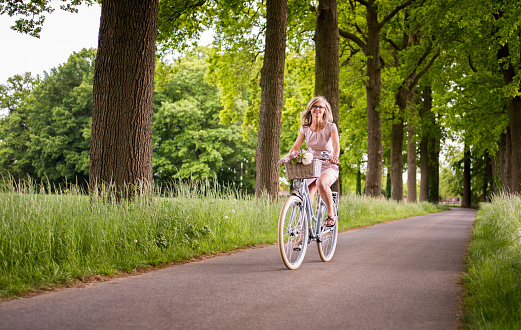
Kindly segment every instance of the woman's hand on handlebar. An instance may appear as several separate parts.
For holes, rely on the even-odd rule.
[[[329,157],[329,162],[332,164],[336,165],[340,165],[339,158],[334,156],[330,156],[332,157]]]

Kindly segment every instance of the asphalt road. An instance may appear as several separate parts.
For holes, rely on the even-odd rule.
[[[0,329],[285,329],[289,328],[370,329],[452,329],[457,325],[459,301],[463,290],[458,283],[464,271],[465,250],[475,218],[475,210],[454,209],[449,211],[395,221],[339,234],[338,246],[332,261],[325,263],[319,260],[315,242],[310,246],[304,262],[299,269],[292,271],[286,269],[281,260],[276,245],[172,267],[139,275],[90,285],[83,288],[73,288],[33,297],[0,303]]]

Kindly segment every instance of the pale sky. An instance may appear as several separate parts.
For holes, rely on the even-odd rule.
[[[81,6],[77,14],[65,12],[59,9],[47,16],[42,30],[40,39],[16,32],[10,29],[15,19],[4,14],[0,16],[0,42],[2,51],[0,53],[0,84],[4,84],[8,78],[16,74],[21,74],[28,72],[35,76],[51,69],[65,62],[73,52],[77,52],[84,48],[97,48],[99,24],[101,11],[100,5],[96,4],[89,7]]]
[[[10,29],[16,19],[5,15],[0,15],[0,43],[2,51],[0,51],[0,84],[5,84],[8,78],[16,74],[22,74],[26,72],[31,72],[32,76],[42,75],[44,71],[48,72],[53,68],[65,62],[73,52],[77,52],[84,48],[97,48],[101,5],[95,4],[89,7],[85,5],[79,6],[79,13],[70,13],[57,9],[51,14],[47,16],[39,39],[16,32]],[[202,33],[199,45],[209,45],[213,39],[213,34],[210,30]]]

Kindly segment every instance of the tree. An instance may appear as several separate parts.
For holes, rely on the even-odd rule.
[[[153,84],[155,61],[155,45],[157,28],[158,0],[146,1],[135,0],[127,2],[110,0],[103,2],[100,23],[99,41],[94,80],[94,87],[89,180],[91,187],[107,184],[114,184],[116,191],[124,194],[127,184],[131,187],[152,184],[152,111]]]
[[[84,186],[88,181],[89,164],[90,127],[93,108],[92,96],[93,92],[93,78],[96,49],[84,49],[70,56],[67,62],[51,70],[42,80],[41,84],[33,90],[27,102],[27,109],[29,113],[28,124],[30,128],[31,141],[26,155],[35,169],[36,178],[60,182],[64,180],[75,181]]]
[[[32,78],[27,73],[24,77],[16,76],[8,81],[16,81],[17,89],[7,98],[2,100],[8,102],[11,109],[2,128],[5,143],[0,149],[5,156],[1,165],[2,169],[17,178],[24,178],[28,175],[37,180],[48,180],[57,184],[65,180],[76,181],[82,185],[87,183],[89,168],[90,123],[92,114],[92,83],[96,50],[92,49],[84,49],[77,53],[73,53],[66,62],[44,74],[43,78]]]
[[[495,116],[496,120],[487,122],[488,126],[476,123],[470,127],[464,139],[474,147],[492,152],[498,150],[502,183],[506,191],[515,192],[521,191],[521,105],[519,71],[521,63],[521,58],[518,51],[512,49],[518,49],[521,42],[519,30],[519,15],[521,10],[517,1],[504,1],[500,2],[482,1],[451,1],[448,5],[452,13],[457,13],[449,22],[459,33],[461,42],[459,49],[463,59],[457,62],[467,67],[466,76],[460,81],[469,83],[480,80],[487,88],[481,87],[476,85],[474,91],[488,89],[488,93],[472,94],[472,98],[467,100],[465,109],[478,113],[477,109],[485,110],[479,112],[483,117],[487,114]],[[495,141],[496,145],[491,148],[486,142],[487,148],[474,142],[478,140]],[[508,120],[506,125],[499,111],[504,106]],[[499,97],[503,99],[498,102],[492,102]],[[498,78],[501,79],[501,85],[497,84]],[[478,138],[482,132],[481,136],[489,139]],[[473,93],[467,90],[465,94]],[[458,65],[453,69],[459,69]]]
[[[172,179],[216,180],[224,185],[231,185],[244,191],[253,191],[254,187],[255,168],[252,159],[254,155],[253,142],[242,137],[241,123],[221,123],[218,116],[222,108],[217,87],[209,85],[205,80],[205,74],[208,64],[205,60],[207,49],[197,49],[180,59],[173,65],[167,65],[161,62],[156,63],[156,83],[154,99],[154,122],[153,126],[154,146],[153,164],[155,184],[169,183]]]
[[[92,186],[103,184],[113,184],[116,190],[123,192],[126,185],[135,186],[143,184],[152,184],[152,103],[155,54],[159,0],[124,2],[109,0],[103,2],[101,17],[97,59],[94,78],[93,109],[89,181]],[[32,0],[26,3],[10,2],[0,7],[1,14],[20,15],[31,18],[22,20],[14,27],[19,31],[38,35],[44,20],[38,17],[43,13],[53,12],[48,0],[42,1]],[[167,10],[166,17],[168,21],[176,21],[187,9],[204,3],[204,1],[172,1],[165,2],[164,8],[177,8],[171,16]],[[63,5],[62,9],[74,11],[76,6],[82,3],[92,4],[91,0],[75,0]],[[117,196],[130,196],[123,193]]]
[[[364,27],[358,25],[359,19],[349,22],[349,30],[340,29],[339,32],[341,37],[351,40],[363,52],[366,57],[366,86],[367,108],[367,130],[368,134],[367,153],[367,173],[365,190],[365,194],[369,196],[377,197],[381,195],[381,186],[383,162],[382,125],[379,110],[381,87],[381,74],[380,35],[384,26],[391,19],[401,10],[410,4],[415,0],[409,0],[397,5],[385,2],[378,2],[374,0],[350,0],[349,4],[355,16],[359,15],[364,12],[358,8],[357,4],[363,6],[365,11],[365,18],[363,22]]]
[[[0,174],[5,176],[10,175],[18,179],[26,176],[34,174],[34,168],[31,163],[26,157],[27,150],[30,143],[30,139],[28,123],[28,116],[26,104],[28,98],[31,92],[39,83],[39,77],[32,77],[29,72],[22,75],[18,75],[8,78],[6,84],[0,85],[0,110],[8,112],[4,118],[0,117]]]
[[[336,0],[320,0],[316,11],[317,15],[316,21],[315,44],[316,53],[315,62],[315,95],[320,95],[325,97],[329,102],[332,108],[333,119],[338,128],[339,122],[339,42],[338,21],[337,4]],[[340,191],[340,180],[337,180],[331,188],[335,191]]]
[[[423,100],[420,110],[421,126],[420,155],[420,171],[421,175],[420,182],[420,201],[427,201],[437,203],[439,195],[438,193],[439,181],[439,152],[440,130],[438,123],[437,125],[435,114],[432,110],[432,90],[430,85],[426,85],[421,92],[421,96]]]
[[[266,7],[266,45],[260,83],[261,87],[261,102],[259,110],[259,131],[256,155],[257,170],[255,194],[259,196],[265,191],[273,198],[277,198],[279,189],[279,172],[277,168],[277,163],[280,156],[281,117],[283,102],[284,72],[286,37],[287,0],[267,0]]]
[[[408,137],[407,144],[408,180],[408,190],[407,198],[408,202],[416,202],[416,142],[415,138],[416,112],[414,108],[415,102],[415,88],[421,78],[430,68],[440,53],[428,37],[421,37],[422,33],[419,26],[420,17],[416,17],[407,10],[404,15],[404,21],[398,29],[397,40],[388,37],[386,40],[392,48],[394,64],[398,74],[398,86],[395,93],[395,105],[397,109],[394,115],[391,136],[391,172],[392,198],[400,202],[403,198],[403,183],[402,179],[403,167],[403,159],[402,155],[404,135],[404,125],[407,120]]]

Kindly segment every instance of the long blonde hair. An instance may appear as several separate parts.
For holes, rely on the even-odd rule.
[[[321,96],[316,96],[310,100],[305,110],[301,114],[301,122],[302,126],[311,126],[312,122],[312,116],[311,109],[314,104],[320,101],[325,104],[325,109],[323,117],[323,122],[320,126],[321,128],[325,126],[328,122],[333,122],[333,117],[331,107],[329,103],[325,97]]]

